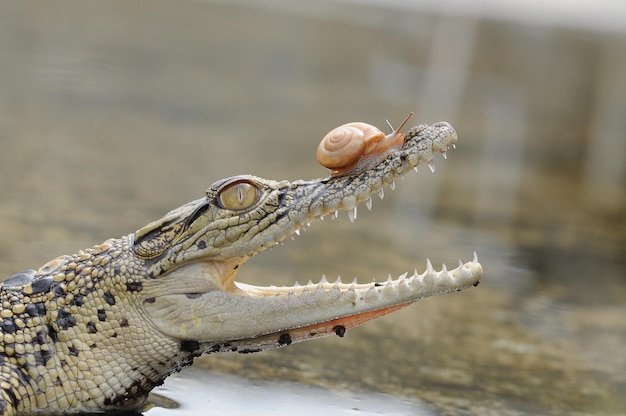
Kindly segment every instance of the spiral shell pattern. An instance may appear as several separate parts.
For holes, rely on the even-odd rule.
[[[348,170],[357,163],[362,156],[367,152],[369,144],[385,136],[375,127],[365,123],[359,122],[351,122],[338,127],[332,130],[323,138],[318,147],[317,152],[317,160],[321,165],[334,171]]]

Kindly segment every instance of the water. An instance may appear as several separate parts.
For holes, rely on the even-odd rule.
[[[250,379],[189,368],[181,374],[172,376],[165,386],[157,389],[153,397],[156,406],[144,413],[148,416],[203,415],[210,409],[211,414],[236,416],[249,414],[254,408],[254,414],[268,416],[294,414],[306,416],[324,414],[345,414],[365,416],[385,415],[394,416],[412,415],[417,416],[426,416],[436,414],[427,406],[417,402],[389,395],[372,392],[341,390],[315,387],[294,382],[262,381],[251,381]]]
[[[182,203],[198,198],[214,180],[245,172],[272,179],[306,179],[325,175],[313,157],[318,141],[330,128],[358,119],[383,127],[385,118],[396,124],[410,111],[416,111],[415,123],[446,120],[454,124],[461,139],[446,161],[437,157],[435,175],[426,168],[402,181],[369,211],[362,208],[354,225],[345,216],[320,223],[294,241],[257,257],[243,267],[238,279],[253,284],[288,284],[334,275],[366,281],[425,267],[425,258],[451,266],[477,251],[486,273],[479,288],[424,301],[336,338],[329,338],[254,355],[216,354],[198,359],[192,368],[169,380],[158,393],[179,403],[176,409],[154,408],[146,414],[194,414],[194,403],[224,414],[244,414],[247,397],[256,414],[282,414],[294,411],[293,404],[331,414],[547,414],[626,414],[626,261],[626,79],[626,42],[623,33],[549,24],[545,15],[536,26],[525,14],[524,23],[458,14],[345,3],[314,3],[306,7],[286,7],[278,2],[230,5],[207,2],[3,2],[0,6],[0,229],[0,276],[36,267],[50,259],[131,232]]]

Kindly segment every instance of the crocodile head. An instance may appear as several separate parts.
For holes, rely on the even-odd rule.
[[[422,274],[405,275],[379,283],[330,283],[323,279],[319,283],[286,287],[258,287],[234,281],[239,267],[252,256],[274,246],[328,215],[336,215],[339,210],[347,210],[352,220],[356,215],[357,204],[363,202],[371,208],[371,194],[379,193],[382,197],[382,188],[423,163],[430,163],[435,152],[443,153],[458,140],[454,129],[446,122],[430,126],[420,125],[409,130],[400,149],[393,149],[380,161],[345,175],[307,181],[271,181],[252,176],[238,176],[218,181],[207,190],[205,197],[181,206],[135,233],[131,241],[133,253],[144,262],[147,278],[143,283],[141,308],[157,329],[167,336],[183,341],[192,346],[195,354],[219,351],[254,352],[332,334],[343,335],[347,329],[410,304],[422,298],[459,290],[477,284],[483,273],[477,258],[452,270],[434,271],[430,263]]]
[[[451,270],[434,271],[429,262],[423,274],[404,275],[381,283],[329,283],[324,279],[319,283],[280,288],[254,286],[234,281],[238,269],[247,259],[289,238],[314,221],[346,209],[353,220],[359,202],[371,206],[370,197],[423,162],[430,163],[435,152],[443,152],[456,142],[456,134],[449,124],[441,123],[430,126],[420,125],[409,130],[401,141],[350,170],[312,181],[278,182],[250,176],[239,176],[219,181],[208,189],[205,197],[184,205],[133,234],[52,260],[37,270],[27,270],[5,280],[0,287],[0,385],[0,415],[32,414],[37,412],[60,413],[142,408],[149,391],[173,372],[191,363],[194,357],[207,352],[227,351],[254,352],[332,334],[343,336],[347,329],[405,306],[424,297],[460,290],[478,283],[483,271],[476,258]]]

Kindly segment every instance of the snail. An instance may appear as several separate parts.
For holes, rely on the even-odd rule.
[[[381,161],[393,150],[401,148],[404,143],[404,134],[402,130],[408,121],[415,113],[411,112],[398,128],[394,129],[388,121],[386,122],[393,131],[386,135],[378,128],[369,124],[361,122],[351,122],[338,127],[330,131],[321,141],[317,150],[317,160],[323,166],[331,170],[331,176],[336,177],[360,172],[377,164]]]

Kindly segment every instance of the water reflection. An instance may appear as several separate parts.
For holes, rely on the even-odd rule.
[[[368,392],[357,392],[345,390],[324,389],[296,383],[255,381],[230,375],[201,371],[191,368],[171,377],[164,386],[155,390],[152,399],[157,406],[143,413],[147,416],[205,415],[209,413],[213,415],[246,416],[251,414],[264,416],[294,414],[306,416],[332,415],[358,415],[367,416],[382,415],[399,416],[403,415],[426,416],[436,414],[428,406],[409,400],[384,394]]]

